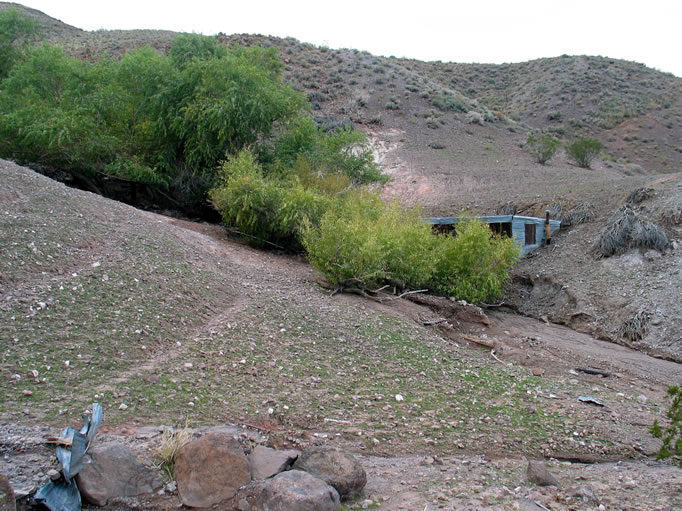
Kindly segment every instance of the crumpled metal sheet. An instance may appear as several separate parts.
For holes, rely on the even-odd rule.
[[[60,433],[60,438],[72,439],[71,447],[58,446],[56,450],[56,455],[62,466],[62,470],[65,480],[70,480],[78,474],[82,467],[82,462],[85,452],[87,444],[87,436],[69,426]]]
[[[81,511],[81,496],[74,480],[69,481],[49,482],[42,486],[34,496],[35,501],[45,506],[52,511]]]
[[[55,482],[51,481],[42,486],[34,497],[36,501],[53,511],[81,511],[81,495],[73,478],[82,470],[84,455],[95,436],[103,418],[103,409],[99,403],[92,403],[92,414],[87,416],[81,429],[77,430],[69,426],[62,431],[60,437],[71,439],[71,448],[59,445],[56,450],[56,455],[62,466],[63,480]]]

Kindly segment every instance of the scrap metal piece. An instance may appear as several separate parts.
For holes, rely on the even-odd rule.
[[[87,439],[85,435],[71,427],[67,426],[62,432],[60,438],[71,438],[71,449],[60,445],[56,450],[56,455],[62,466],[62,471],[66,480],[69,481],[79,473],[82,467],[83,457],[85,453],[87,445]]]
[[[40,488],[33,498],[52,511],[81,511],[81,496],[74,479],[83,467],[83,458],[102,421],[103,415],[102,406],[98,403],[92,403],[92,413],[84,418],[84,423],[80,430],[67,426],[57,438],[53,437],[48,438],[49,442],[57,443],[56,455],[62,466],[63,480],[49,481]]]
[[[81,511],[81,496],[74,480],[62,481],[56,482],[50,481],[40,488],[34,496],[35,501],[43,505],[52,511]]]
[[[578,396],[578,401],[588,404],[593,404],[600,407],[604,407],[605,405],[604,404],[593,397],[589,396]]]

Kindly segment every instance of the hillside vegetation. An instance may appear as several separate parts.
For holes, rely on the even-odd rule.
[[[658,178],[661,173],[677,173],[682,167],[681,79],[636,63],[602,57],[564,56],[516,64],[493,65],[428,62],[374,56],[358,50],[317,47],[289,38],[220,34],[217,42],[265,53],[275,50],[282,62],[281,83],[306,96],[319,134],[353,126],[366,135],[378,167],[390,180],[381,187],[381,197],[420,207],[424,215],[453,215],[464,208],[472,213],[512,212],[542,216],[547,208],[567,225],[579,218],[551,249],[521,262],[514,274],[515,284],[509,292],[522,298],[510,300],[520,312],[546,318],[619,342],[634,344],[622,335],[636,318],[654,317],[639,334],[635,346],[678,359],[682,348],[675,295],[679,273],[674,270],[679,253],[681,203],[676,179]],[[148,44],[166,56],[179,34],[159,31],[81,31],[38,12],[17,7],[45,27],[41,37],[65,47],[69,54],[89,62],[104,54],[122,58],[126,51]],[[601,261],[593,252],[609,219],[626,204],[630,194],[650,187],[656,192],[636,207],[644,225],[654,225],[664,256],[650,255],[633,264],[631,251]],[[292,158],[291,144],[272,145],[291,170],[285,186],[304,191],[303,183],[311,183],[309,170],[319,164],[324,147],[308,136],[306,159],[318,162],[311,166]],[[308,217],[322,218],[326,199],[316,194],[278,194],[264,180],[261,198],[268,198],[268,211],[290,211],[286,205],[305,199]],[[243,220],[238,230],[258,240],[264,239],[263,224],[254,221],[260,210],[247,204],[231,201],[235,208],[222,210],[232,225],[238,216]],[[581,137],[597,139],[602,149],[587,168],[578,168],[564,148]],[[526,142],[540,132],[561,143],[548,161],[539,164]],[[300,228],[286,213],[267,226],[280,226],[289,239],[299,240]],[[344,189],[343,179],[332,176],[312,187],[329,193]],[[281,178],[266,154],[258,152],[265,176]],[[298,125],[288,139],[295,147],[298,135],[315,133],[312,124]],[[641,291],[629,283],[656,281],[654,290]],[[545,291],[557,293],[560,298],[547,300]],[[547,266],[555,269],[545,278]],[[604,295],[621,298],[604,300]]]

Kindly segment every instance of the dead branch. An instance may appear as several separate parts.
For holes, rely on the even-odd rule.
[[[415,294],[428,292],[428,289],[422,289],[420,290],[416,290],[404,292],[401,294],[397,296],[393,297],[389,297],[383,300],[384,301],[391,301],[399,299],[405,297],[403,296],[415,295]]]
[[[324,421],[327,422],[332,422],[337,423],[350,425],[353,422],[345,420],[340,420],[329,418],[325,418]]]
[[[608,372],[600,370],[587,368],[576,368],[576,371],[591,375],[596,375],[605,377],[609,377],[611,374]]]
[[[447,319],[443,318],[437,318],[439,319],[429,320],[422,320],[422,324],[425,326],[430,326],[438,324],[445,322],[447,322]]]
[[[357,294],[371,300],[375,301],[380,302],[380,299],[369,294],[363,289],[359,288],[344,288],[346,287],[342,288],[343,291],[348,293]]]
[[[495,343],[485,340],[479,339],[462,334],[459,335],[464,339],[473,343],[481,345],[491,349],[495,347]]]
[[[53,436],[49,436],[46,440],[46,443],[68,447],[72,447],[72,439],[70,438],[58,437]]]
[[[497,361],[503,364],[503,365],[507,365],[500,359],[496,356],[494,348],[492,351],[491,349],[491,356]]]

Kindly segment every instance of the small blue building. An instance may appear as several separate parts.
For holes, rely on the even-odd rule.
[[[514,238],[522,250],[522,255],[526,255],[543,244],[545,240],[545,225],[547,220],[542,218],[513,215],[498,215],[494,216],[486,216],[472,217],[489,224],[492,231],[500,235]],[[435,217],[431,218],[427,218],[426,222],[441,228],[449,226],[453,226],[458,223],[460,217]],[[561,227],[561,222],[557,220],[548,220],[549,224],[549,232],[550,236]]]

